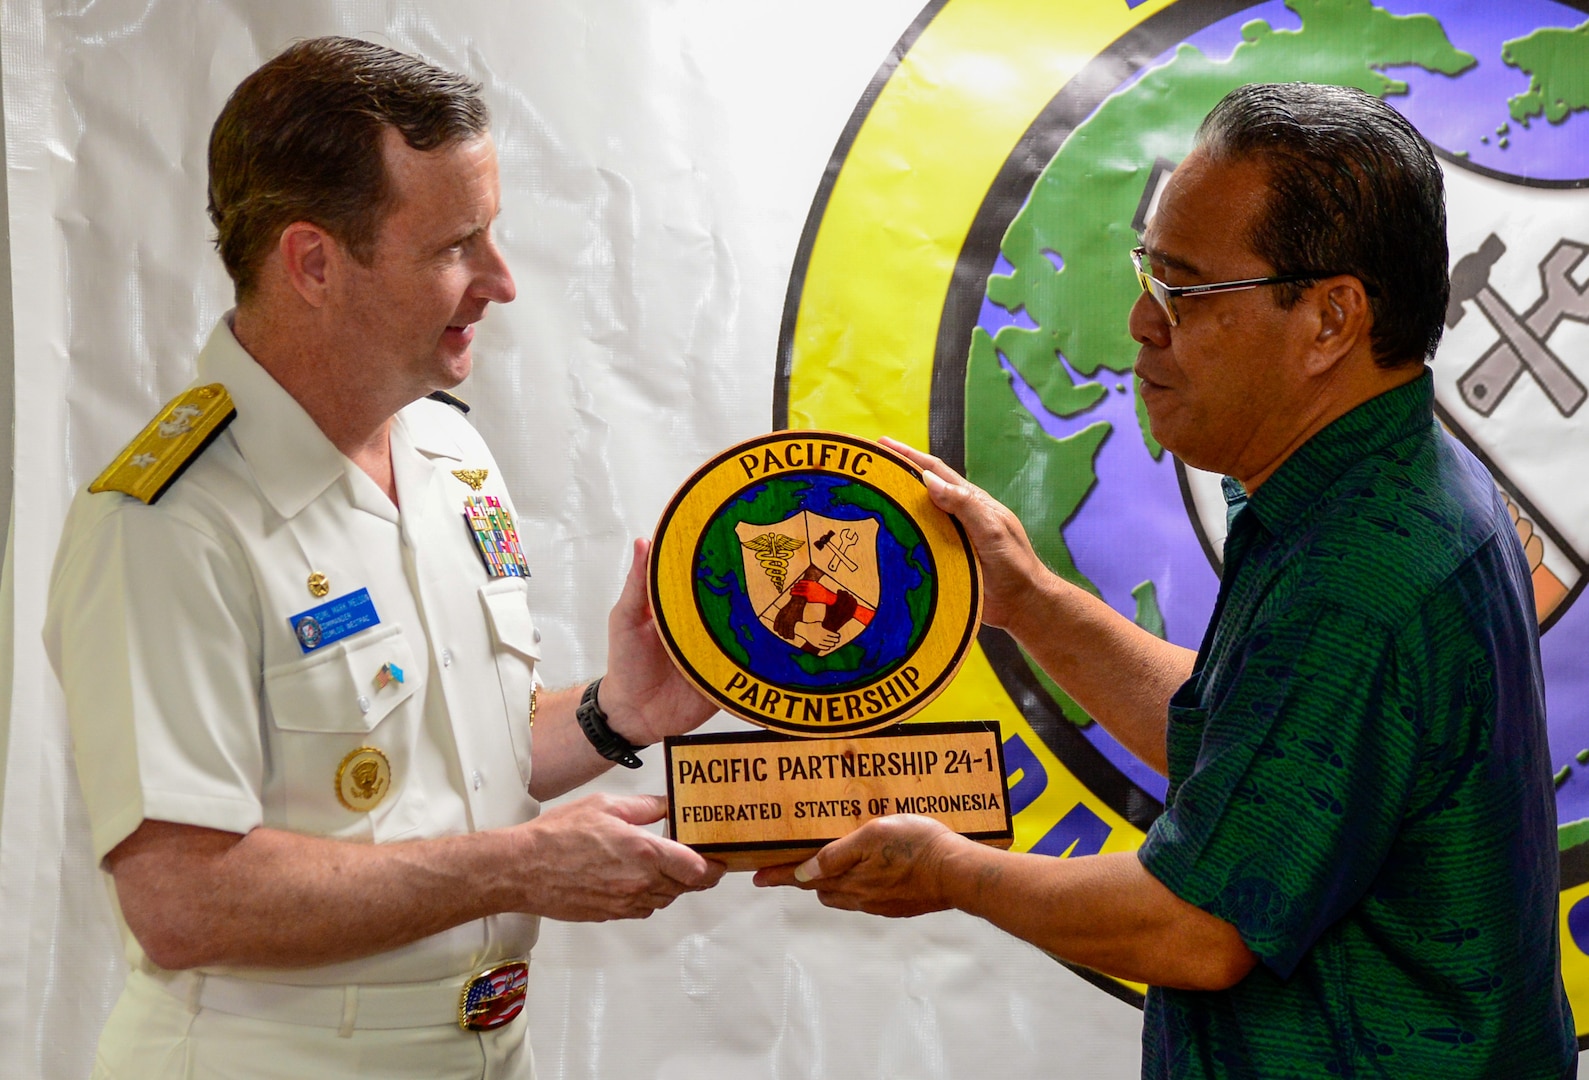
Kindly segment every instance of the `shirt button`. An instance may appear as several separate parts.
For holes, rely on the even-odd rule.
[[[483,777],[479,770],[475,770],[472,774],[473,789],[478,791],[483,786]]]
[[[533,633],[533,641],[536,643],[540,643],[542,639],[541,631],[537,628],[534,628]]]
[[[361,695],[356,701],[361,713],[369,713],[371,706],[369,698]]]
[[[441,654],[442,663],[444,667],[451,667],[453,660],[452,652],[448,649],[444,649]]]

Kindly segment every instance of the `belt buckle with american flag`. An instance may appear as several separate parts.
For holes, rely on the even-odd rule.
[[[528,964],[523,961],[514,961],[492,967],[472,977],[462,989],[459,1000],[458,1023],[462,1029],[472,1031],[492,1030],[508,1024],[522,1012],[527,994]]]
[[[465,498],[464,516],[490,577],[531,577],[518,534],[510,513],[496,496],[470,496]]]

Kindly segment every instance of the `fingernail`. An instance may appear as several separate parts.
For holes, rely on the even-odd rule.
[[[793,873],[794,878],[799,882],[804,883],[814,880],[822,876],[818,858],[814,857],[796,867]]]

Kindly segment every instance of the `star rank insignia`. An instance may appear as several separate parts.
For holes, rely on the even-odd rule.
[[[152,505],[237,415],[232,399],[223,385],[217,383],[192,387],[168,403],[130,444],[126,446],[89,487],[90,494],[116,490]]]

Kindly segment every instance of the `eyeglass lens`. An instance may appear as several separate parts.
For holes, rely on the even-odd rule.
[[[1173,298],[1162,284],[1153,277],[1148,266],[1146,252],[1139,247],[1131,252],[1131,258],[1141,289],[1154,300],[1165,314],[1171,326],[1178,326],[1178,314],[1175,308]]]

